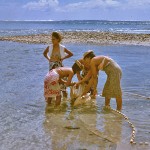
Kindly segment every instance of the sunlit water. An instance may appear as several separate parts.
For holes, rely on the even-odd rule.
[[[150,72],[150,47],[138,46],[106,46],[84,45],[78,45],[72,44],[65,46],[75,54],[72,58],[65,60],[64,64],[68,66],[72,65],[74,60],[81,58],[84,51],[91,49],[93,49],[97,55],[108,55],[118,62],[122,68],[123,72],[122,84],[123,94],[123,108],[122,112],[127,115],[136,128],[136,136],[135,140],[138,144],[131,146],[129,143],[131,135],[132,129],[123,117],[116,113],[103,109],[104,102],[104,98],[98,96],[98,98],[85,106],[76,108],[72,108],[69,100],[63,101],[59,109],[57,108],[46,106],[43,95],[43,80],[48,70],[48,63],[42,54],[47,45],[32,45],[9,42],[0,42],[0,111],[1,109],[0,118],[0,150],[42,150],[48,150],[52,149],[57,150],[75,150],[79,149],[98,150],[116,150],[128,149],[149,150],[149,145],[139,143],[141,142],[150,142],[150,100],[147,98],[150,97],[150,80],[149,76]],[[99,76],[98,91],[100,95],[106,79],[105,73],[100,72]],[[115,109],[116,105],[115,101],[113,98],[111,102],[111,107]],[[76,82],[76,76],[72,79]]]
[[[0,36],[22,35],[38,34],[43,33],[47,34],[53,31],[94,31],[101,32],[103,31],[108,32],[127,33],[135,33],[139,34],[142,33],[146,34],[150,34],[150,21],[117,21],[97,20],[66,20],[64,21],[0,21]]]

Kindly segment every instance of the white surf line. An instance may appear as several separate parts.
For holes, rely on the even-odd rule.
[[[128,94],[139,97],[141,97],[147,100],[150,100],[150,97],[149,97],[142,95],[134,93],[128,92],[124,92],[122,93]]]

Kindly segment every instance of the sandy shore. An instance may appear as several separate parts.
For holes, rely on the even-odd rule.
[[[86,31],[68,31],[66,32],[61,32],[61,34],[63,37],[63,43],[81,43],[101,45],[111,45],[118,44],[135,45],[141,45],[150,46],[150,34],[137,34],[119,33],[102,32]],[[0,37],[0,41],[10,41],[26,43],[30,43],[45,44],[49,44],[51,41],[50,37],[51,38],[50,34],[37,34],[37,35],[19,36],[14,36]]]

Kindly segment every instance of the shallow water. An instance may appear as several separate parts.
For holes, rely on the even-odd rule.
[[[109,149],[114,150],[131,149],[148,150],[150,143],[150,100],[146,98],[150,97],[150,80],[149,76],[150,72],[150,47],[138,46],[104,46],[67,44],[66,47],[74,53],[74,57],[64,61],[64,64],[69,66],[73,65],[73,61],[81,57],[84,51],[91,49],[95,50],[95,54],[102,54],[110,56],[118,62],[122,68],[123,72],[122,84],[123,92],[123,108],[122,112],[127,115],[136,128],[136,136],[135,140],[138,144],[131,146],[129,142],[132,130],[128,123],[119,115],[113,112],[103,109],[104,101],[102,97],[98,96],[96,100],[86,106],[81,107],[74,109],[71,108],[69,101],[63,101],[61,107],[58,109],[46,106],[44,101],[43,92],[43,80],[48,68],[48,64],[42,53],[46,45],[31,45],[12,42],[0,42],[0,99],[0,127],[0,149],[3,150],[9,149],[14,150],[40,150],[42,149],[46,150],[51,149],[58,150],[62,149],[75,150],[79,149],[98,150]],[[101,72],[100,71],[98,87],[98,94],[100,94],[106,79],[105,73]],[[115,100],[111,100],[111,107],[115,109],[116,105]],[[143,144],[139,142],[149,142],[149,145]],[[75,76],[73,80],[76,80]]]

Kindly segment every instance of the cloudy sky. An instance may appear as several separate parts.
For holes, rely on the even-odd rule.
[[[0,0],[0,20],[146,20],[150,21],[150,0]]]

